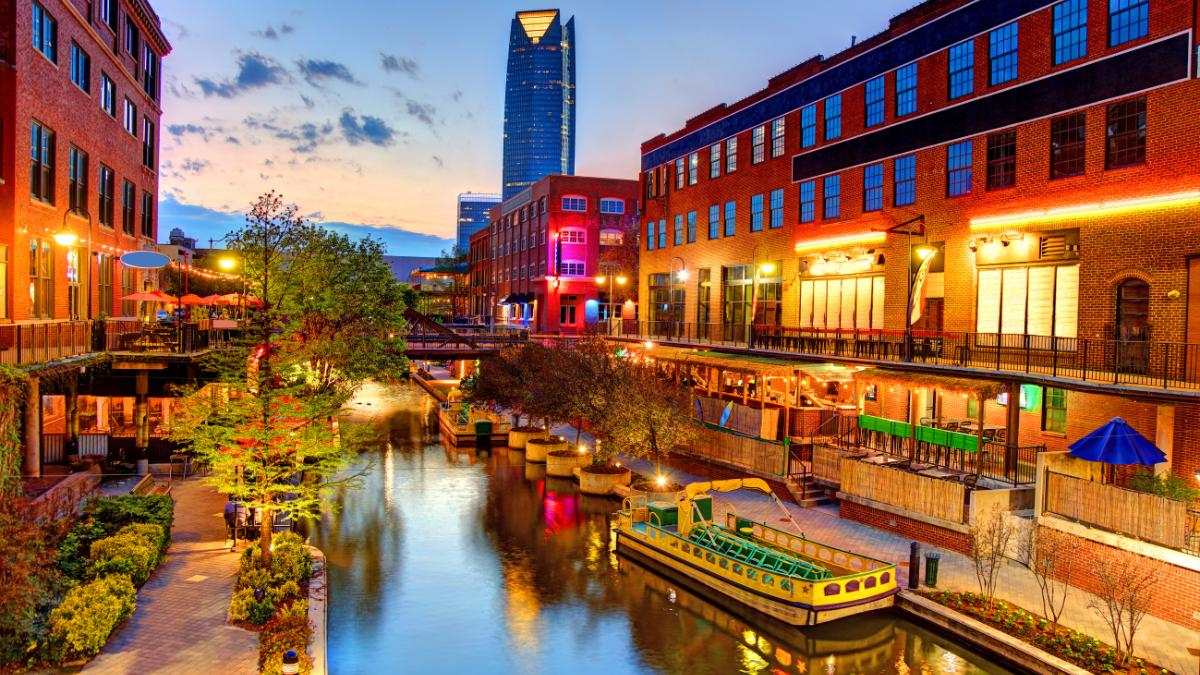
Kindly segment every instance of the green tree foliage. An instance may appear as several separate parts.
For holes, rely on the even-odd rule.
[[[615,395],[602,425],[609,440],[609,454],[618,451],[634,457],[652,456],[659,460],[664,455],[695,442],[699,432],[699,424],[691,412],[692,399],[689,391],[661,378],[652,365],[623,360],[618,370],[619,395]]]
[[[27,388],[27,376],[17,368],[0,364],[0,499],[21,493],[20,477],[24,440],[21,433],[23,427],[22,418]]]

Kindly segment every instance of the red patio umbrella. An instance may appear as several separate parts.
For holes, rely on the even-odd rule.
[[[179,304],[184,305],[204,305],[208,304],[206,300],[195,294],[188,294],[179,298]]]
[[[205,305],[214,306],[219,304],[219,300],[223,297],[219,294],[214,294],[203,297],[202,300],[203,300]]]
[[[165,300],[159,295],[157,291],[140,291],[120,298],[121,301],[125,301],[164,302]]]

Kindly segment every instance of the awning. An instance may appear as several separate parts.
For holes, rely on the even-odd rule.
[[[534,295],[531,293],[513,293],[506,296],[499,301],[498,304],[527,304],[534,301]]]
[[[937,389],[944,392],[963,393],[976,396],[982,400],[987,400],[1007,391],[1007,387],[1002,383],[967,378],[902,371],[897,371],[880,368],[869,368],[853,374],[854,380],[868,384],[887,384],[906,388],[923,387]]]

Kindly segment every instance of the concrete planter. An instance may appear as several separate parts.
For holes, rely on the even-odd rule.
[[[535,438],[547,438],[549,435],[546,429],[530,427],[517,427],[509,430],[508,441],[508,447],[514,449],[525,449],[528,440]]]
[[[573,478],[575,468],[590,465],[592,461],[591,453],[586,452],[582,453],[564,448],[565,449],[549,452],[546,457],[546,469],[549,476]]]
[[[546,463],[547,459],[547,455],[552,452],[564,451],[568,448],[567,440],[556,437],[552,438],[543,437],[529,438],[524,446],[526,462]]]
[[[610,494],[615,486],[628,486],[631,480],[631,473],[627,468],[617,473],[602,473],[596,472],[589,466],[585,466],[580,471],[579,477],[580,483],[580,490],[583,494],[594,495],[605,495]]]
[[[656,490],[653,482],[643,482],[631,485],[631,495],[645,496],[648,501],[658,501],[663,502],[676,503],[679,496],[686,491],[680,490],[668,490],[664,491]]]

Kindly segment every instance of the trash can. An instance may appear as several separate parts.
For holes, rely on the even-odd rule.
[[[478,420],[474,422],[475,434],[477,436],[486,436],[490,437],[493,433],[493,423],[489,420]]]
[[[937,583],[939,563],[941,554],[936,552],[929,552],[925,554],[925,562],[926,566],[925,575],[925,584],[930,587],[936,587]]]

